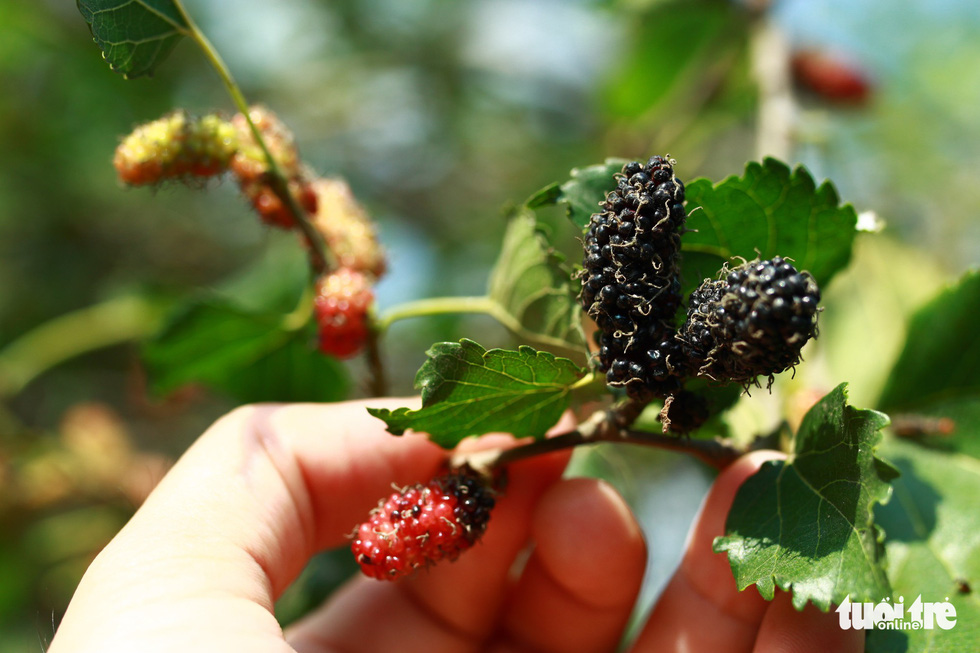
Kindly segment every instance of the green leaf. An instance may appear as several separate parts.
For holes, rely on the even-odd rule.
[[[609,158],[604,163],[571,170],[569,180],[559,185],[554,183],[532,195],[525,204],[526,208],[533,209],[552,204],[560,204],[565,207],[570,220],[583,231],[587,230],[592,214],[599,210],[598,204],[604,199],[607,193],[617,187],[613,174],[620,172],[627,159]]]
[[[711,64],[727,56],[745,30],[745,13],[731,3],[712,0],[683,0],[679,2],[660,2],[627,21],[628,33],[623,40],[631,45],[630,51],[620,60],[602,95],[607,111],[615,117],[635,120],[655,110],[668,98],[697,89],[702,93],[712,74]]]
[[[920,595],[923,602],[950,601],[956,609],[957,623],[951,630],[872,631],[868,633],[867,648],[868,652],[899,651],[957,651],[974,650],[980,636],[980,518],[975,499],[980,495],[980,459],[959,453],[933,451],[896,438],[888,438],[880,451],[901,470],[901,477],[894,482],[894,495],[889,504],[876,508],[876,520],[886,533],[887,570],[892,584],[892,597],[904,596],[907,607]],[[972,586],[972,591],[964,593],[959,584],[962,579]]]
[[[153,74],[156,68],[170,53],[182,36],[190,35],[190,28],[184,15],[172,0],[77,0],[78,9],[89,26],[95,41],[103,52],[103,56],[113,70],[129,78]]]
[[[390,433],[400,435],[409,429],[428,433],[432,441],[447,449],[455,447],[463,438],[493,432],[506,432],[518,437],[542,438],[550,427],[554,425],[568,405],[571,387],[585,373],[569,360],[523,346],[517,351],[494,349],[488,351],[475,342],[463,339],[458,343],[436,343],[427,353],[428,359],[419,370],[415,380],[416,387],[421,390],[422,409],[399,408],[393,411],[386,409],[369,409],[370,413],[386,422]]]
[[[818,402],[806,415],[794,440],[794,453],[785,461],[769,461],[739,489],[726,523],[726,535],[715,540],[715,552],[727,552],[739,591],[754,583],[762,596],[771,601],[776,586],[793,592],[793,605],[800,610],[810,601],[826,612],[831,602],[839,604],[849,595],[852,601],[877,601],[891,594],[882,559],[882,546],[873,519],[874,505],[888,501],[896,471],[873,454],[880,439],[879,430],[889,422],[886,415],[874,411],[854,409],[846,404],[845,383]]]
[[[334,401],[345,397],[349,388],[346,370],[341,363],[316,351],[312,346],[313,334],[307,331],[283,330],[282,316],[250,313],[228,303],[215,301],[194,301],[182,307],[156,337],[145,344],[143,354],[149,373],[151,391],[165,393],[188,383],[200,383],[227,394],[242,403],[266,401]]]
[[[508,226],[499,257],[489,278],[488,295],[507,317],[504,321],[510,328],[527,339],[546,346],[554,346],[570,350],[582,350],[586,344],[581,323],[581,308],[577,300],[577,288],[573,287],[571,272],[564,263],[564,258],[551,247],[545,234],[530,211],[523,210],[513,216]]]
[[[891,372],[879,402],[880,407],[890,410],[921,408],[938,401],[945,401],[963,396],[980,397],[980,341],[977,337],[978,324],[980,324],[980,272],[973,271],[966,274],[956,285],[949,288],[916,312],[910,320],[905,346]]]
[[[684,235],[682,248],[685,254],[682,271],[686,289],[692,289],[734,257],[767,259],[777,255],[793,259],[797,268],[809,271],[821,287],[848,264],[856,231],[857,217],[851,205],[841,205],[836,190],[829,181],[817,187],[808,171],[800,166],[791,171],[787,165],[773,158],[766,158],[762,163],[750,162],[741,178],[732,176],[715,185],[703,177],[692,181],[686,188],[688,218],[687,227],[695,231]]]

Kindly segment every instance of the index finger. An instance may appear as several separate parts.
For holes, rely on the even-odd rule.
[[[383,423],[366,413],[367,401],[330,405],[261,405],[239,408],[215,423],[180,459],[117,537],[100,553],[82,579],[53,644],[76,635],[86,641],[103,635],[118,639],[121,633],[145,628],[157,603],[192,602],[196,596],[254,602],[269,613],[260,620],[270,630],[279,628],[271,614],[275,598],[297,576],[313,552],[342,543],[345,535],[389,489],[392,482],[407,484],[432,477],[447,458],[444,451],[421,436],[393,437],[385,432]],[[369,405],[405,405],[405,400],[371,401]],[[206,616],[188,610],[189,617],[206,623]]]

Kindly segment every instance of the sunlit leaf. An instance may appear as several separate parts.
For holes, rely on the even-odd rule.
[[[282,315],[252,313],[218,300],[192,302],[181,308],[157,336],[144,346],[143,354],[148,370],[151,390],[163,394],[188,383],[199,383],[225,393],[244,403],[264,401],[334,401],[345,397],[350,385],[346,371],[341,363],[320,353],[313,346],[313,334],[305,330],[286,330],[281,327]]]
[[[152,74],[160,63],[165,60],[181,37],[189,34],[189,28],[184,15],[172,0],[77,0],[77,5],[105,59],[113,70],[129,78]]]
[[[923,602],[951,602],[956,610],[956,625],[949,630],[870,631],[867,642],[867,651],[877,653],[888,651],[925,651],[950,652],[972,650],[980,639],[980,515],[975,499],[980,495],[980,461],[977,457],[949,451],[937,451],[895,438],[889,438],[880,452],[901,471],[901,476],[893,482],[894,494],[889,504],[876,508],[876,520],[886,533],[887,570],[892,586],[892,597],[904,596],[907,607],[920,595]],[[974,439],[978,434],[978,422],[968,425]]]
[[[787,460],[769,461],[739,489],[726,523],[726,535],[715,540],[715,551],[727,553],[739,590],[755,584],[763,597],[772,600],[776,587],[793,592],[793,603],[799,610],[809,601],[826,611],[831,603],[841,603],[848,595],[852,601],[877,601],[891,594],[883,564],[881,534],[874,526],[873,507],[888,500],[891,490],[889,483],[896,475],[896,471],[874,455],[881,436],[879,430],[889,422],[886,416],[875,411],[854,409],[846,404],[845,385],[841,385],[821,400],[807,413],[793,442],[793,452]]]
[[[582,350],[585,343],[581,323],[581,307],[577,300],[578,282],[573,282],[570,269],[565,265],[563,257],[552,248],[532,212],[524,210],[511,218],[498,259],[489,279],[488,295],[510,319],[507,324],[527,339],[539,344],[555,346],[571,350]]]
[[[428,359],[419,370],[415,380],[416,387],[421,390],[422,409],[369,409],[370,413],[386,422],[391,433],[401,435],[408,429],[427,433],[432,441],[446,448],[453,448],[465,437],[493,432],[506,432],[516,436],[540,438],[555,424],[568,405],[570,388],[585,373],[569,360],[527,347],[514,351],[498,349],[487,350],[471,340],[462,340],[458,343],[436,343],[427,353]]]
[[[605,197],[607,193],[617,187],[613,174],[620,172],[627,159],[609,158],[604,163],[571,170],[569,179],[563,183],[550,185],[534,194],[526,203],[527,208],[533,209],[552,204],[558,204],[566,208],[569,219],[584,232],[588,227],[592,214],[599,211],[599,204]]]
[[[947,402],[958,397],[980,397],[980,340],[977,336],[980,322],[980,272],[973,271],[967,274],[955,285],[943,292],[916,312],[910,321],[905,346],[892,370],[878,404],[884,409],[891,410],[921,409],[939,401]]]
[[[767,157],[762,163],[750,162],[741,178],[733,176],[715,184],[704,178],[695,179],[687,187],[688,232],[683,238],[684,261],[682,271],[686,287],[693,288],[736,256],[750,260],[758,256],[765,259],[780,256],[792,259],[799,270],[808,270],[820,286],[827,284],[835,273],[847,265],[856,233],[857,215],[850,205],[842,205],[833,185],[828,181],[817,187],[810,173],[801,166],[791,170],[785,163]]]

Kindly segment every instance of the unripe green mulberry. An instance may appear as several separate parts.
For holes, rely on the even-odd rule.
[[[184,111],[178,110],[159,119],[140,126],[124,139],[115,152],[114,165],[121,180],[130,185],[154,184],[169,179],[188,177],[207,177],[225,172],[238,147],[238,137],[231,123],[214,114],[210,114],[200,118],[194,118]]]

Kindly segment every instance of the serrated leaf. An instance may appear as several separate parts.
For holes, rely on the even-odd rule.
[[[980,397],[980,341],[977,337],[977,326],[980,322],[980,272],[974,271],[968,273],[955,285],[947,289],[916,312],[910,320],[905,346],[891,372],[879,402],[881,408],[906,410],[925,407],[937,401],[946,401],[961,396]]]
[[[552,184],[532,195],[524,205],[532,209],[552,204],[559,204],[565,207],[569,219],[583,231],[587,229],[591,216],[599,210],[598,204],[605,198],[607,193],[617,187],[613,175],[621,170],[627,159],[609,158],[603,163],[570,170],[570,179],[560,184]]]
[[[901,477],[894,482],[894,496],[889,503],[876,509],[877,521],[885,531],[888,575],[892,585],[892,597],[904,596],[907,607],[920,595],[923,602],[951,601],[956,610],[956,625],[950,630],[873,631],[868,634],[867,651],[877,653],[888,651],[924,651],[948,652],[973,650],[980,639],[980,594],[977,587],[980,582],[980,514],[975,500],[980,494],[980,459],[959,453],[935,451],[895,438],[888,438],[881,451],[901,471]],[[965,593],[959,581],[966,581],[971,590]]]
[[[726,535],[715,540],[715,552],[727,552],[739,591],[754,583],[762,596],[771,601],[776,586],[793,592],[793,605],[800,610],[810,601],[826,612],[832,602],[840,604],[848,595],[852,601],[877,601],[891,594],[883,566],[882,548],[873,518],[874,505],[888,501],[896,471],[873,454],[880,439],[879,430],[888,423],[888,418],[879,412],[848,407],[844,383],[818,402],[806,415],[794,440],[794,451],[786,461],[769,461],[740,487],[726,522]]]
[[[564,258],[551,247],[532,213],[525,210],[517,213],[510,220],[499,256],[489,279],[488,295],[508,318],[504,322],[513,330],[529,340],[542,345],[559,347],[570,350],[584,350],[585,339],[581,324],[581,308],[576,298],[578,289],[573,287],[570,270],[564,265]]]
[[[170,53],[180,38],[189,34],[190,29],[183,14],[172,0],[77,0],[78,9],[89,26],[95,41],[103,52],[103,56],[112,69],[128,78],[153,74],[156,68]]]
[[[841,205],[836,189],[829,181],[817,187],[808,171],[801,165],[791,171],[787,165],[773,158],[766,158],[762,163],[750,162],[741,178],[733,176],[715,184],[704,178],[694,179],[686,188],[688,218],[687,227],[694,231],[684,235],[682,247],[684,254],[682,272],[686,288],[691,289],[735,256],[750,260],[758,256],[764,259],[779,256],[793,259],[797,268],[809,271],[822,287],[849,261],[856,231],[857,215],[851,205]]]
[[[346,370],[339,362],[317,352],[311,345],[313,334],[303,331],[283,330],[280,316],[251,313],[219,300],[207,301],[196,300],[180,308],[158,335],[144,345],[143,356],[148,369],[151,391],[165,393],[188,383],[200,383],[227,394],[242,403],[266,401],[334,401],[346,397],[349,386]]]
[[[466,437],[493,432],[506,432],[518,437],[542,438],[567,407],[571,387],[585,373],[569,360],[523,346],[517,351],[498,349],[487,350],[475,342],[463,339],[458,343],[436,343],[427,353],[428,359],[419,370],[415,380],[416,387],[421,390],[422,409],[369,409],[370,413],[386,422],[390,433],[400,436],[408,429],[427,433],[432,441],[445,448],[453,448]]]

